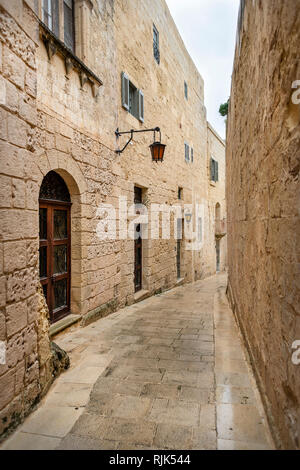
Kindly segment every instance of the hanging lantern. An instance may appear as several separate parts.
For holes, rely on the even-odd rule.
[[[166,145],[162,144],[159,142],[154,142],[150,147],[151,150],[152,160],[156,162],[163,162]]]
[[[159,128],[156,128],[154,131],[154,141],[152,145],[150,145],[150,148],[152,157],[152,161],[157,162],[155,163],[162,162],[163,162],[166,145],[162,144],[161,141],[161,132]],[[160,136],[160,140],[158,141],[156,141],[156,132],[159,132]]]

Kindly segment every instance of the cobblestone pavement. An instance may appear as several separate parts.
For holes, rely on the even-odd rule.
[[[246,362],[238,331],[225,295],[226,275],[217,275],[206,280],[178,288],[122,310],[83,329],[76,329],[59,337],[56,342],[70,354],[72,367],[58,379],[38,408],[4,444],[1,448],[8,449],[216,449],[269,449],[273,447],[254,380]]]

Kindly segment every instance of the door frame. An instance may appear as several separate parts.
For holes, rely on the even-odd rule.
[[[46,299],[50,316],[50,322],[53,324],[65,317],[70,313],[71,299],[71,209],[72,203],[68,202],[63,202],[43,199],[39,199],[39,209],[47,209],[47,239],[42,241],[39,237],[39,247],[47,247],[47,278],[40,278],[40,282],[42,286],[47,285],[47,297]],[[53,273],[53,246],[67,245],[67,273],[55,275]],[[54,219],[53,215],[55,209],[60,210],[62,209],[67,211],[67,238],[60,240],[54,240]],[[54,289],[53,291],[54,283],[63,279],[67,279],[67,303],[66,307],[60,309],[54,310]]]

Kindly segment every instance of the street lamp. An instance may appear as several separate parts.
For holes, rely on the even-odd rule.
[[[150,148],[152,157],[152,161],[157,162],[163,162],[166,145],[162,144],[161,141],[161,131],[159,127],[157,127],[152,129],[138,130],[133,130],[133,129],[127,132],[119,132],[118,128],[115,133],[117,139],[122,135],[126,134],[130,134],[131,136],[129,140],[123,148],[122,150],[116,150],[117,155],[118,154],[122,154],[132,140],[133,138],[133,134],[136,133],[150,132],[154,132],[154,140],[153,144],[151,144],[149,148]],[[160,135],[159,142],[156,138],[156,133],[157,131]]]

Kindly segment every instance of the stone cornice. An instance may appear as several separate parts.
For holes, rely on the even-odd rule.
[[[76,70],[79,75],[81,87],[83,87],[88,81],[92,88],[93,95],[95,98],[98,94],[99,89],[103,84],[102,80],[93,73],[71,50],[39,19],[40,29],[40,37],[46,49],[49,60],[55,55],[58,54],[64,59],[66,72],[67,77],[72,71],[72,70]]]

